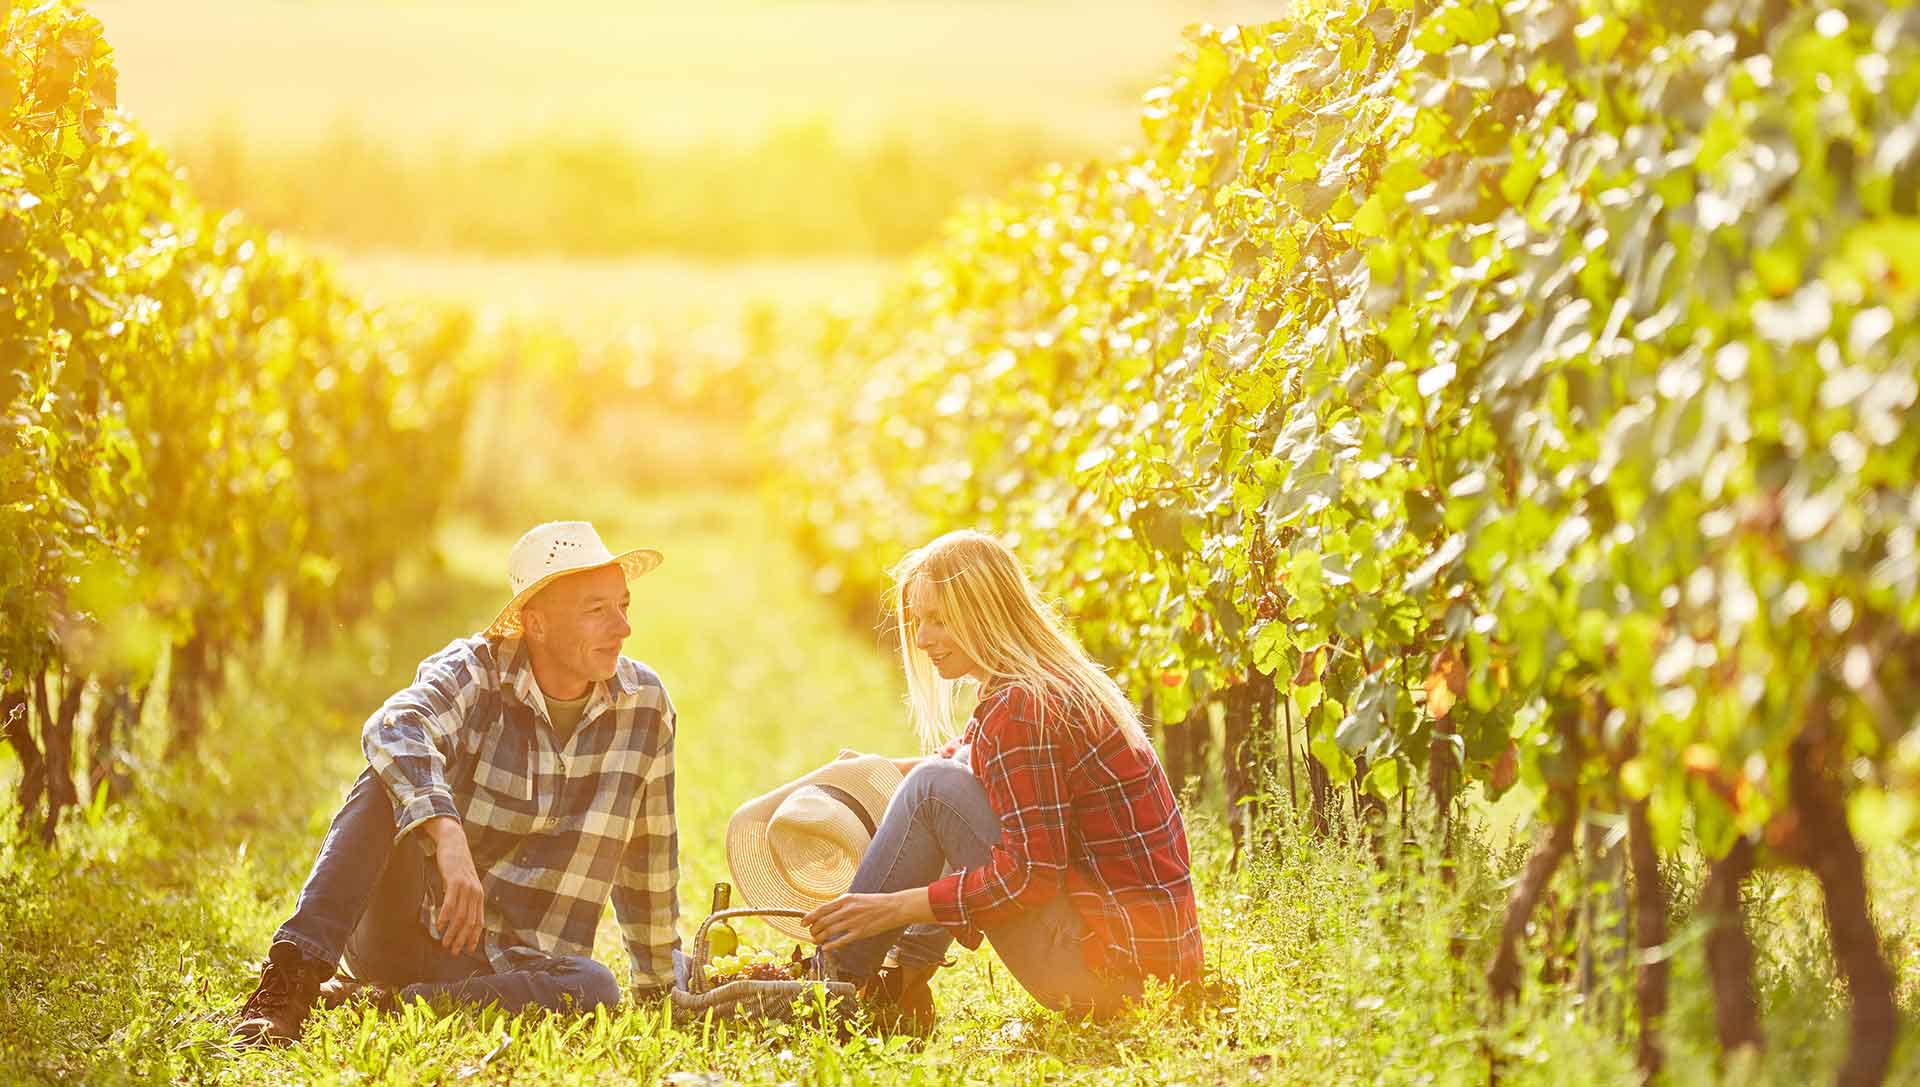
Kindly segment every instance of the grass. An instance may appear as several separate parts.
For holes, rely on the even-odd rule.
[[[1280,831],[1272,848],[1233,872],[1215,807],[1189,804],[1209,959],[1241,988],[1237,1003],[1178,1018],[1162,1000],[1107,1026],[1074,1026],[1033,1006],[987,953],[966,955],[936,982],[943,1029],[925,1048],[859,1039],[843,1044],[813,1027],[669,1029],[648,1009],[578,1020],[413,1010],[389,1020],[336,1011],[316,1017],[302,1046],[263,1054],[228,1050],[223,1018],[251,985],[255,961],[290,906],[327,818],[358,766],[357,723],[428,651],[483,623],[500,601],[499,562],[518,524],[565,513],[592,516],[612,546],[657,545],[668,562],[636,586],[631,652],[659,669],[681,709],[679,802],[685,863],[682,896],[690,929],[723,865],[720,830],[735,804],[847,747],[898,753],[909,746],[894,664],[805,587],[805,566],[765,523],[752,495],[708,489],[651,497],[588,486],[517,501],[515,522],[457,517],[438,535],[438,557],[412,569],[390,616],[315,654],[282,653],[234,683],[199,761],[152,771],[134,802],[69,824],[53,852],[0,836],[0,1082],[213,1083],[812,1084],[1487,1084],[1490,1054],[1503,1084],[1633,1083],[1630,1044],[1620,1025],[1625,973],[1612,970],[1594,992],[1530,983],[1512,1015],[1492,1021],[1479,982],[1495,911],[1524,846],[1489,849],[1490,831],[1473,832],[1452,889],[1395,857],[1378,866],[1364,848]],[[1669,1028],[1674,1083],[1804,1084],[1829,1076],[1843,1044],[1843,1010],[1826,960],[1816,899],[1805,879],[1767,873],[1753,886],[1760,989],[1774,1050],[1758,1069],[1717,1069],[1697,931],[1683,926],[1675,939],[1676,1001]],[[1882,930],[1901,978],[1909,1039],[1920,971],[1920,857],[1892,848],[1873,856]],[[1920,1048],[1907,1042],[1890,1083],[1920,1083]],[[596,954],[625,970],[609,912]],[[1681,863],[1673,871],[1683,905],[1699,874]]]

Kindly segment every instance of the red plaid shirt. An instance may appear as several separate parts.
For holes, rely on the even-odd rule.
[[[1095,732],[1063,718],[1063,712],[1050,707],[1044,731],[1036,722],[1030,697],[1010,687],[983,697],[958,744],[970,745],[971,764],[1001,821],[1002,833],[986,866],[953,871],[928,887],[934,917],[969,947],[978,947],[982,927],[1041,906],[1064,891],[1088,929],[1081,952],[1095,971],[1155,975],[1171,981],[1199,980],[1203,957],[1186,835],[1168,779],[1151,749],[1136,750],[1117,728]]]

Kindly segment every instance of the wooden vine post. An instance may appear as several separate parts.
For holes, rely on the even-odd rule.
[[[1549,832],[1532,853],[1511,893],[1500,928],[1495,954],[1487,970],[1486,980],[1496,1007],[1508,1004],[1518,995],[1521,979],[1519,951],[1531,919],[1558,868],[1573,849],[1581,808],[1577,782],[1554,783],[1546,802],[1549,819]],[[1563,708],[1556,722],[1563,749],[1571,765],[1578,765],[1581,747],[1578,718],[1571,708]]]
[[[1838,772],[1832,761],[1837,748],[1825,689],[1814,697],[1807,726],[1789,749],[1788,791],[1791,802],[1789,825],[1783,828],[1776,845],[1783,856],[1811,871],[1822,888],[1833,958],[1848,987],[1852,1008],[1847,1054],[1835,1080],[1837,1087],[1875,1087],[1883,1081],[1891,1062],[1898,1021],[1893,975],[1883,955],[1872,916],[1862,854],[1849,828]]]
[[[1635,968],[1635,994],[1639,1030],[1635,1057],[1644,1081],[1651,1082],[1663,1068],[1664,1056],[1658,1036],[1667,1006],[1670,967],[1664,948],[1668,936],[1667,913],[1668,906],[1659,869],[1659,860],[1649,819],[1647,800],[1641,799],[1627,804],[1629,862],[1632,879],[1632,908],[1634,945],[1638,953]]]
[[[1756,848],[1751,838],[1737,838],[1727,853],[1709,865],[1708,877],[1700,892],[1699,909],[1707,923],[1706,950],[1709,982],[1714,1001],[1716,1030],[1722,1051],[1730,1054],[1746,1049],[1760,1050],[1765,1044],[1753,982],[1755,952],[1742,909],[1742,890],[1755,868]]]

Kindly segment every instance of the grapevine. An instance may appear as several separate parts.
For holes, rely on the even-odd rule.
[[[1638,870],[1686,844],[1715,859],[1716,901],[1735,902],[1749,853],[1810,868],[1823,885],[1856,1012],[1844,1082],[1877,1082],[1892,1046],[1890,977],[1873,937],[1849,811],[1879,813],[1881,835],[1900,835],[1920,773],[1920,413],[1920,208],[1920,14],[1902,4],[1725,2],[1702,6],[1308,0],[1285,23],[1197,31],[1184,67],[1147,99],[1143,150],[1125,160],[1049,168],[1005,201],[963,212],[872,319],[822,342],[807,411],[781,420],[799,532],[837,592],[870,598],[891,559],[944,528],[983,526],[1014,542],[1095,650],[1159,721],[1170,767],[1185,776],[1210,702],[1227,710],[1225,777],[1237,812],[1298,722],[1319,826],[1340,786],[1377,813],[1425,776],[1440,829],[1470,780],[1495,793],[1524,780],[1550,830],[1515,891],[1487,977],[1497,997],[1514,993],[1526,920],[1589,810],[1625,815]],[[1640,988],[1649,1072],[1665,974],[1652,955]],[[1735,953],[1713,972],[1723,1007],[1746,985]],[[1652,901],[1641,906],[1640,946],[1659,948]]]

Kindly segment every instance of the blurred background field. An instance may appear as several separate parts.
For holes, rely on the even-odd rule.
[[[1040,163],[1135,142],[1139,99],[1173,56],[1183,24],[1274,11],[1274,5],[1176,0],[1172,2],[922,5],[724,2],[697,6],[582,0],[540,5],[352,0],[328,4],[197,0],[159,5],[112,0],[96,5],[122,68],[122,102],[187,166],[204,198],[244,209],[262,222],[347,247],[469,253],[606,255],[661,252],[708,260],[868,254],[896,257],[925,242],[960,199],[994,191]]]
[[[327,255],[347,268],[356,285],[373,299],[450,305],[509,321],[546,323],[577,336],[639,336],[644,340],[687,330],[737,328],[757,307],[774,306],[791,312],[819,309],[860,310],[877,296],[895,264],[876,258],[824,258],[717,263],[676,255],[585,258],[551,255],[493,257],[391,250],[356,251],[326,247]]]
[[[609,463],[637,487],[741,486],[760,452],[743,407],[777,350],[808,346],[823,331],[816,314],[856,314],[964,202],[997,193],[1047,162],[1111,155],[1138,139],[1140,99],[1178,54],[1184,25],[1270,14],[1274,5],[1216,0],[911,5],[730,0],[697,6],[576,0],[541,5],[435,0],[188,0],[166,4],[108,0],[95,4],[120,71],[119,102],[183,168],[198,198],[289,236],[333,261],[345,281],[381,304],[450,308],[473,317],[474,364],[491,382],[469,434],[469,502],[495,513],[587,463]]]

